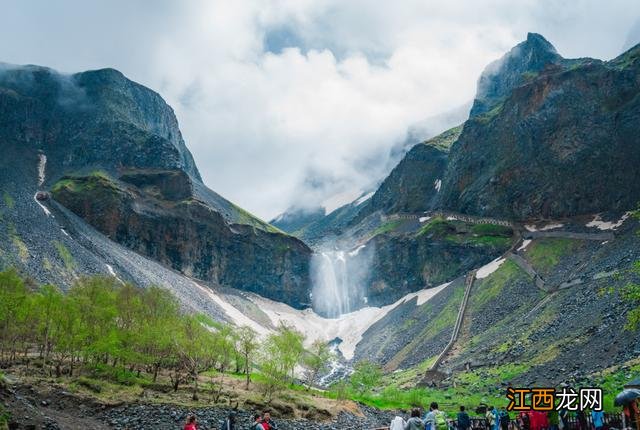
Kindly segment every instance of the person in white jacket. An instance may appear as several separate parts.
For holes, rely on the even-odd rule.
[[[391,421],[390,425],[389,430],[404,430],[406,422],[405,421],[402,417],[398,416],[397,416]]]

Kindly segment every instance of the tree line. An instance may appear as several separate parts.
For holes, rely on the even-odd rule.
[[[256,368],[262,375],[260,388],[268,399],[291,383],[297,382],[295,368],[304,366],[306,383],[311,386],[330,362],[331,354],[325,342],[316,342],[308,349],[304,349],[304,336],[292,327],[281,325],[264,340],[250,327],[236,327],[214,321],[202,314],[183,312],[177,299],[168,291],[159,287],[140,288],[105,276],[84,277],[78,280],[64,294],[58,287],[51,285],[38,286],[20,276],[13,268],[0,273],[0,360],[9,365],[25,357],[40,362],[45,372],[57,377],[74,376],[102,364],[150,375],[154,383],[160,373],[167,375],[175,392],[181,384],[190,384],[195,400],[198,395],[198,375],[213,368],[221,373],[232,371],[246,375],[246,388],[250,386],[252,373]]]

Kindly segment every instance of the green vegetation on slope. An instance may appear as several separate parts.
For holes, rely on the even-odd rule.
[[[389,233],[394,231],[404,222],[401,220],[392,220],[384,223],[375,229],[372,234],[374,236]]]
[[[26,262],[29,257],[29,252],[28,248],[18,233],[16,227],[12,223],[8,223],[7,228],[10,239],[15,251],[22,262]]]
[[[578,247],[578,242],[572,239],[560,238],[543,238],[533,242],[526,250],[526,258],[536,269],[546,271],[556,266],[559,262],[561,257],[568,254]]]
[[[70,271],[74,269],[76,265],[75,259],[69,250],[62,242],[58,241],[54,241],[53,243],[58,253],[58,255],[63,262],[66,269]]]
[[[513,230],[508,227],[492,224],[468,224],[464,222],[455,220],[447,220],[442,217],[434,217],[421,227],[416,234],[416,238],[425,235],[439,239],[444,239],[450,242],[463,245],[488,246],[499,248],[507,248],[511,243],[513,235]]]
[[[627,320],[626,329],[631,331],[636,330],[640,327],[640,260],[635,262],[630,272],[633,277],[634,275],[634,281],[628,283],[624,288],[622,292],[624,299],[629,302],[634,306],[627,315]],[[637,219],[640,219],[640,209],[633,212],[632,216]],[[636,232],[640,237],[640,231]]]
[[[6,191],[4,191],[3,194],[3,199],[5,206],[9,209],[13,209],[15,205],[15,201],[10,194]]]
[[[481,403],[489,403],[499,406],[506,406],[508,402],[505,396],[504,389],[501,383],[510,380],[527,371],[529,367],[525,365],[513,364],[500,365],[490,369],[480,369],[458,373],[453,377],[452,386],[444,388],[405,388],[409,385],[414,386],[420,379],[422,374],[436,358],[432,358],[411,369],[394,372],[383,376],[378,385],[379,389],[362,394],[351,392],[350,397],[365,404],[382,409],[388,409],[395,410],[416,407],[427,408],[431,402],[436,401],[445,412],[454,417],[460,405],[465,405],[473,416],[473,409]]]
[[[106,172],[97,170],[87,175],[77,175],[71,174],[63,177],[52,186],[51,190],[54,195],[66,190],[74,193],[90,191],[98,188],[104,188],[119,189],[118,185],[115,182]]]
[[[470,308],[476,310],[497,299],[508,284],[513,282],[517,278],[523,275],[522,270],[515,263],[510,260],[505,260],[497,270],[488,277],[484,279],[476,281],[473,293],[470,298],[469,304]]]
[[[490,122],[499,115],[502,111],[504,107],[504,100],[495,105],[492,109],[488,111],[476,116],[475,120],[481,123],[486,124]]]
[[[603,389],[604,399],[604,410],[620,410],[614,406],[614,400],[615,396],[625,384],[634,379],[640,377],[640,358],[636,358],[622,366],[607,369],[594,375],[593,376],[593,385]]]
[[[231,202],[232,207],[233,207],[237,214],[237,223],[250,225],[269,232],[282,234],[288,236],[287,232],[284,232],[276,227],[262,220],[240,207],[232,203]]]
[[[448,151],[453,143],[457,140],[463,130],[464,124],[461,124],[442,133],[422,143],[431,146],[444,151]]]
[[[418,230],[416,236],[429,235],[439,236],[451,231],[455,231],[455,228],[452,223],[446,220],[442,217],[434,217]]]

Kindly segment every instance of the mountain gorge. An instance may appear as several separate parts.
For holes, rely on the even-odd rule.
[[[435,382],[422,378],[428,369],[439,371],[436,382],[469,383],[466,371],[510,368],[513,381],[560,383],[562,378],[579,379],[630,361],[640,350],[638,333],[621,330],[632,305],[624,299],[623,286],[636,279],[631,269],[640,258],[637,221],[630,215],[640,201],[640,49],[638,45],[611,61],[563,58],[543,36],[529,33],[528,38],[487,68],[478,81],[477,93],[467,121],[410,148],[376,191],[325,215],[324,210],[290,212],[266,224],[206,187],[182,138],[173,112],[159,95],[110,69],[65,75],[38,66],[3,66],[0,72],[0,142],[5,156],[0,159],[3,200],[0,229],[0,266],[15,266],[40,282],[53,282],[67,286],[83,274],[103,273],[143,285],[160,284],[174,291],[185,305],[219,319],[250,326],[263,335],[282,322],[294,325],[311,340],[320,339],[337,345],[344,361],[372,360],[380,364],[405,386]],[[334,296],[342,294],[348,304],[340,315],[308,308],[314,299],[333,296],[318,294],[318,277]]]

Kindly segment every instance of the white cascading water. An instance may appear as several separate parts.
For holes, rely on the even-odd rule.
[[[342,250],[323,251],[315,254],[312,258],[312,277],[313,281],[312,298],[313,308],[317,313],[326,317],[333,318],[353,311],[364,305],[364,290],[363,286],[369,267],[369,252],[359,253],[365,246],[361,246],[350,252]]]
[[[313,256],[314,272],[313,303],[314,309],[319,313],[328,317],[336,317],[350,311],[351,307],[349,293],[350,295],[349,281],[345,251],[325,251]]]

